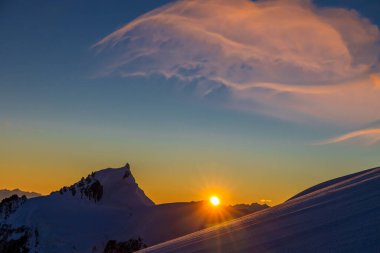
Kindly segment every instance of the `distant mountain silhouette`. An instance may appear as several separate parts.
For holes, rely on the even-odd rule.
[[[1,191],[0,189],[0,201],[4,199],[13,196],[11,195],[16,195],[20,197],[22,197],[24,194],[28,199],[31,198],[37,197],[41,196],[41,194],[34,192],[29,192],[23,191],[19,189],[10,190],[6,189],[2,189]]]

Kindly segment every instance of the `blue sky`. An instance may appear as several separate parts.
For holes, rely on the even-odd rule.
[[[223,192],[228,203],[249,202],[272,198],[275,204],[319,181],[378,165],[379,144],[366,139],[379,137],[372,133],[364,139],[350,138],[346,141],[321,145],[317,143],[334,139],[359,130],[378,129],[380,120],[367,111],[376,111],[379,104],[370,101],[358,109],[349,107],[347,100],[335,100],[348,108],[343,119],[332,120],[340,111],[340,105],[332,111],[331,116],[324,118],[332,107],[323,107],[306,116],[281,104],[275,106],[259,99],[250,97],[250,90],[240,94],[231,86],[222,82],[210,94],[204,95],[204,83],[215,84],[208,75],[188,81],[176,76],[164,77],[161,72],[140,76],[123,76],[116,73],[131,70],[129,64],[109,75],[99,75],[120,52],[106,47],[105,53],[97,53],[93,45],[138,17],[171,1],[143,1],[87,1],[3,1],[0,5],[0,56],[0,136],[3,140],[0,149],[4,155],[0,159],[0,169],[5,176],[0,179],[0,186],[30,190],[46,193],[76,180],[89,172],[111,166],[119,166],[129,160],[142,188],[157,202],[182,201],[206,198],[204,191]],[[324,1],[313,1],[316,7],[355,9],[377,27],[380,23],[380,4],[375,1]],[[194,35],[186,33],[177,34],[163,27],[161,31],[175,38]],[[153,39],[149,34],[132,30],[133,34],[145,40]],[[378,62],[371,66],[371,76],[377,76]],[[131,51],[140,49],[138,45],[126,45]],[[320,104],[329,104],[334,97],[321,100]],[[284,92],[279,95],[281,101],[291,95]],[[318,108],[318,100],[313,101],[309,108]],[[147,61],[137,66],[143,71]],[[213,22],[206,17],[203,22]],[[234,85],[241,85],[233,78]],[[302,101],[303,97],[297,97],[297,101]],[[125,50],[122,44],[119,50]],[[374,50],[373,55],[380,53]]]

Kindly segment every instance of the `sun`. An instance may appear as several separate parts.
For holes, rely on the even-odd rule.
[[[216,196],[211,196],[210,199],[209,198],[211,204],[215,206],[218,206],[220,203],[220,199]]]

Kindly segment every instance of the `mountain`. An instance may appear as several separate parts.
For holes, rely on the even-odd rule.
[[[251,204],[253,205],[245,205],[243,209],[241,205],[231,206],[219,206],[216,208],[212,206],[207,202],[201,201],[195,202],[172,203],[157,205],[150,209],[140,214],[141,215],[139,220],[140,224],[136,224],[140,231],[140,235],[145,239],[148,245],[152,245],[169,240],[206,228],[255,212],[268,208],[268,205]]]
[[[153,201],[149,199],[139,187],[131,173],[129,164],[127,163],[124,167],[115,169],[111,168],[105,169],[89,175],[85,178],[83,178],[78,182],[68,187],[64,187],[57,192],[51,194],[50,198],[60,202],[64,201],[77,202],[93,202],[97,203],[97,206],[106,207],[126,208],[135,209],[154,205]]]
[[[200,231],[143,250],[140,252],[179,252],[183,253],[190,252],[204,253],[213,252],[226,252],[230,253],[241,252],[297,252],[380,252],[380,168],[375,168],[328,181],[307,189],[284,203],[277,206],[254,213],[224,224]]]
[[[11,195],[16,195],[20,197],[24,195],[28,198],[32,198],[41,196],[41,194],[33,192],[29,192],[23,191],[19,189],[9,190],[5,189],[1,189],[3,190],[0,190],[0,201],[4,199],[13,196]]]
[[[146,245],[152,245],[194,232],[247,214],[267,208],[269,206],[254,204],[250,205],[228,206],[215,208],[204,202],[176,203],[157,205],[145,195],[136,182],[131,172],[129,163],[120,168],[110,168],[92,173],[72,185],[63,187],[59,190],[48,195],[30,199],[14,196],[4,199],[0,204],[0,252],[4,253],[17,252],[43,253],[102,252],[114,252],[118,249],[123,249],[127,252],[144,247]]]

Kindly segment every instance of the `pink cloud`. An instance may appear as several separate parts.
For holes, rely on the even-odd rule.
[[[377,142],[380,141],[380,128],[374,128],[372,129],[364,129],[348,133],[341,136],[335,137],[319,143],[317,144],[329,144],[342,142],[347,141],[354,138],[363,138],[363,137],[367,138],[369,144],[372,144]]]
[[[286,0],[251,1],[247,0],[183,0],[161,7],[138,18],[102,39],[93,46],[109,63],[102,70],[103,74],[127,76],[160,74],[169,78],[174,77],[189,81],[200,79],[223,84],[232,91],[232,102],[226,106],[242,110],[257,112],[290,120],[306,121],[313,120],[357,126],[379,119],[376,108],[380,108],[380,89],[378,89],[378,75],[371,72],[378,63],[380,34],[377,27],[354,11],[341,8],[319,8],[310,1]],[[213,91],[212,84],[203,83],[207,95]]]

